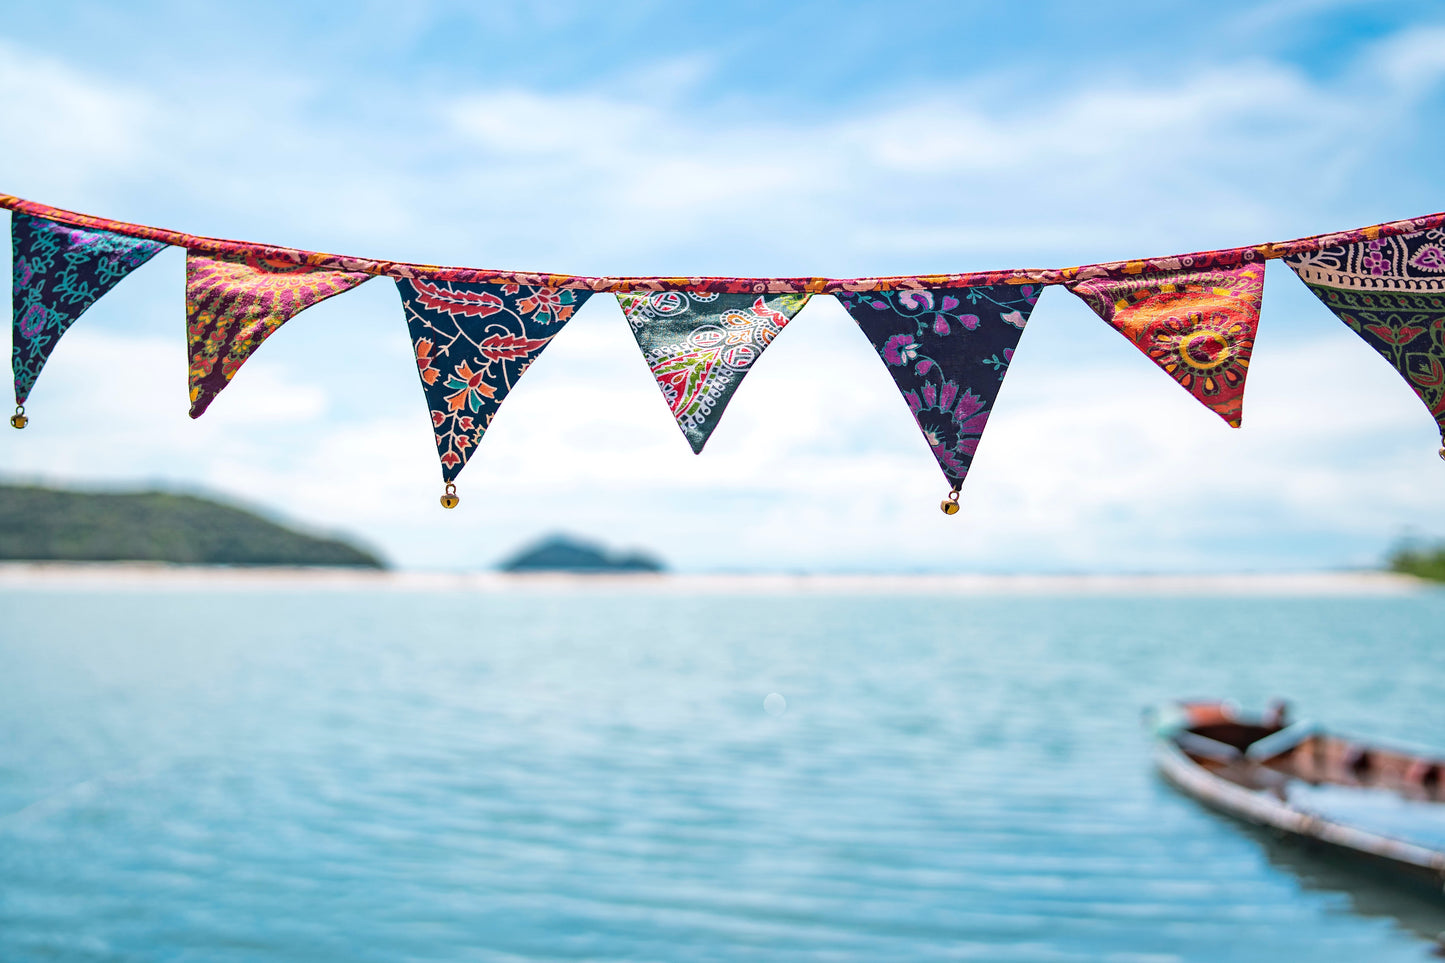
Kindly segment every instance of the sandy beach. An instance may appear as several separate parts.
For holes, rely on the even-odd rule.
[[[493,593],[585,591],[681,594],[1050,595],[1291,595],[1295,596],[1398,595],[1432,590],[1432,583],[1396,573],[1367,571],[1237,574],[768,574],[611,574],[389,571],[325,568],[187,566],[139,563],[0,563],[0,588],[125,590],[178,589],[211,590],[462,591]]]

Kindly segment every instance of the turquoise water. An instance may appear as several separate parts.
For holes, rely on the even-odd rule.
[[[1445,929],[1445,908],[1320,867],[1197,807],[1155,778],[1138,716],[1143,705],[1176,696],[1228,694],[1250,703],[1285,694],[1306,714],[1353,733],[1445,748],[1445,594],[1343,599],[845,596],[685,597],[642,591],[504,595],[389,591],[88,591],[0,589],[0,960],[397,961],[641,960],[1338,961],[1429,959],[1425,934]],[[787,700],[780,716],[763,710],[771,692]]]

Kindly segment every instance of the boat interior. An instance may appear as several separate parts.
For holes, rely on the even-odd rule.
[[[1275,791],[1283,799],[1287,785],[1297,781],[1313,786],[1332,786],[1375,790],[1417,802],[1445,802],[1445,761],[1358,742],[1327,733],[1307,721],[1288,722],[1281,706],[1259,719],[1243,718],[1227,704],[1197,703],[1184,705],[1189,721],[1173,738],[1178,747],[1200,765],[1219,776],[1250,789]]]
[[[1445,867],[1445,791],[1442,780],[1445,759],[1379,746],[1331,734],[1308,721],[1291,721],[1283,702],[1258,715],[1242,715],[1230,702],[1180,704],[1183,715],[1166,717],[1163,733],[1188,760],[1219,780],[1258,793],[1274,805],[1261,810],[1239,805],[1213,788],[1213,779],[1184,790],[1225,812],[1281,831],[1321,840],[1320,827],[1333,826],[1332,833],[1356,831],[1354,836],[1334,836],[1329,842],[1336,852],[1347,852],[1393,870],[1392,876],[1421,883],[1438,898]],[[1253,818],[1261,811],[1278,815],[1282,821]],[[1302,815],[1316,818],[1301,823],[1289,821]]]

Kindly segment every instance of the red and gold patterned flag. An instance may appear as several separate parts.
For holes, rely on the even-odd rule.
[[[1099,277],[1069,283],[1069,289],[1201,402],[1235,428],[1241,425],[1243,394],[1261,306],[1264,272],[1263,263],[1250,263],[1234,268],[1145,272],[1130,278]]]

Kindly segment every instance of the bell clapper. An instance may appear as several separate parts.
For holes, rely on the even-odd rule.
[[[454,509],[459,504],[459,498],[456,493],[456,487],[454,483],[448,482],[445,486],[445,491],[440,500],[440,504],[446,509]]]
[[[25,428],[28,423],[28,418],[25,413],[23,405],[17,405],[14,414],[10,417],[9,421],[12,427],[18,430]]]
[[[957,513],[960,507],[958,503],[959,493],[959,488],[955,487],[940,504],[940,509],[947,515],[951,515]]]

